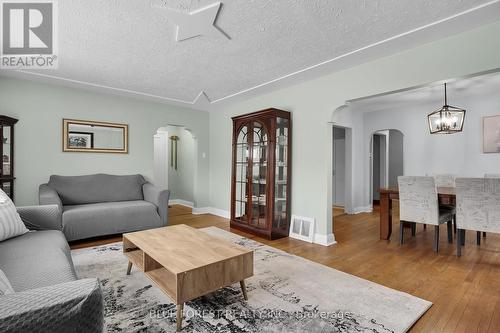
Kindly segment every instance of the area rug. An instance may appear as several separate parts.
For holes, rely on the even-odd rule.
[[[239,284],[225,288],[211,294],[186,303],[182,332],[253,332],[406,332],[421,317],[432,304],[421,299],[301,258],[214,227],[200,229],[211,235],[228,240],[254,250],[254,276],[246,281],[249,300],[244,302]],[[141,272],[134,267],[130,276],[126,276],[127,260],[122,253],[122,243],[71,251],[79,278],[99,277],[105,298],[105,323],[107,332],[175,332],[175,305]]]

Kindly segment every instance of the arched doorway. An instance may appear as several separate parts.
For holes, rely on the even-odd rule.
[[[336,109],[332,116],[332,122],[330,123],[331,133],[331,165],[329,169],[331,177],[331,202],[333,210],[333,215],[338,215],[342,213],[353,214],[352,197],[352,161],[353,157],[352,134],[352,128],[348,118],[344,116],[349,112],[348,107],[344,105]]]
[[[370,197],[372,206],[378,204],[380,199],[378,188],[385,187],[397,187],[397,177],[404,174],[404,136],[402,132],[396,129],[386,129],[373,132],[371,136],[370,145]]]
[[[197,174],[197,142],[196,137],[191,130],[183,126],[173,125],[167,125],[167,126],[159,128],[153,139],[154,141],[154,181],[156,185],[162,188],[166,188],[170,190],[170,204],[179,204],[193,208],[196,201],[195,194]]]

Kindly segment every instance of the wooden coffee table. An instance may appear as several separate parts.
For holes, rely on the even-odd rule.
[[[183,308],[185,302],[207,294],[240,281],[243,297],[247,300],[246,289],[244,279],[251,277],[253,273],[253,251],[225,240],[213,236],[186,225],[177,225],[173,226],[123,234],[123,251],[129,260],[127,275],[129,275],[133,264],[142,271],[165,293],[177,304],[177,332],[182,328]]]

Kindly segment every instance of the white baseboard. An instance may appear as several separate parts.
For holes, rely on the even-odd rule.
[[[325,246],[330,246],[337,243],[336,241],[333,233],[325,235],[316,233],[314,236],[314,238],[313,243]]]
[[[194,207],[194,203],[192,202],[180,199],[173,199],[169,200],[169,205],[181,205],[189,208],[193,208]]]
[[[194,215],[210,214],[210,211],[211,207],[200,207],[198,208],[193,208],[192,213]]]
[[[210,207],[201,207],[197,208],[193,208],[192,214],[197,215],[206,214],[210,214],[214,215],[228,219],[230,218],[230,214],[229,211],[226,211],[221,209]]]
[[[348,214],[354,214],[367,213],[371,213],[373,211],[373,207],[371,206],[363,206],[361,207],[354,207],[350,212],[349,210]]]
[[[230,212],[220,209],[212,207],[200,207],[198,208],[193,208],[192,213],[195,215],[210,214],[224,218],[229,219],[230,217]],[[330,246],[337,243],[333,233],[327,235],[319,234],[315,234],[314,237],[313,243],[325,246]]]

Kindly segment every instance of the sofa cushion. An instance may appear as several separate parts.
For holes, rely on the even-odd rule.
[[[137,201],[128,201],[97,203],[84,205],[66,206],[63,207],[63,231],[68,241],[121,233],[159,227],[163,226],[155,205],[147,201],[139,200]]]
[[[7,295],[13,293],[14,293],[14,291],[8,279],[5,275],[1,269],[0,272],[0,296]]]
[[[0,189],[0,241],[3,241],[7,239],[21,235],[29,231],[25,226],[20,217],[13,202],[12,201],[3,190]]]
[[[50,187],[56,190],[64,206],[65,205],[77,205],[104,202],[129,201],[134,200],[143,200],[143,194],[142,187],[146,182],[142,174],[121,176],[102,174],[94,174],[96,175],[76,176],[62,176],[52,175],[48,183]]]
[[[11,294],[0,297],[0,332],[19,333],[103,333],[104,316],[103,295],[98,279],[88,278],[25,291]]]
[[[67,242],[62,232],[53,230],[48,230],[44,231],[32,231],[20,236],[1,242],[0,243],[0,266],[9,280],[14,290],[18,292],[30,289],[54,285],[60,283],[72,281],[76,280],[76,274],[74,270],[69,247]]]

